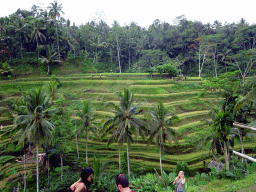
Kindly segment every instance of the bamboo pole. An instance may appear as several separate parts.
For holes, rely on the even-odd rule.
[[[256,127],[248,126],[248,125],[236,122],[234,122],[233,125],[234,126],[242,128],[252,129],[250,130],[256,131]]]
[[[256,159],[255,159],[251,157],[238,152],[233,150],[233,152],[234,154],[249,160],[253,162],[256,162]]]

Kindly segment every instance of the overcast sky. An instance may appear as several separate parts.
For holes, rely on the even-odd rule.
[[[255,8],[256,2],[255,0],[245,0],[241,1],[227,0],[216,0],[212,1],[206,0],[128,0],[86,0],[82,1],[74,0],[58,0],[58,3],[63,5],[64,15],[61,15],[66,19],[71,19],[71,25],[74,21],[76,25],[84,24],[98,17],[94,13],[103,13],[101,17],[104,20],[111,26],[113,20],[117,20],[121,25],[128,24],[132,21],[134,21],[143,27],[147,28],[156,19],[173,24],[173,20],[176,16],[185,15],[187,19],[193,21],[198,20],[205,24],[208,22],[212,23],[216,20],[219,20],[223,24],[226,22],[230,23],[234,22],[237,23],[243,17],[250,25],[256,22]],[[0,17],[7,16],[15,12],[18,8],[26,10],[29,10],[33,4],[38,5],[42,4],[46,8],[52,0],[2,0],[0,7]]]

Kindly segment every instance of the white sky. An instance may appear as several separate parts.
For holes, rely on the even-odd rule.
[[[219,20],[223,25],[226,22],[232,23],[233,22],[237,23],[243,17],[250,25],[256,22],[255,6],[256,2],[255,0],[242,0],[244,1],[236,0],[216,0],[212,1],[206,0],[128,0],[85,0],[81,1],[75,0],[58,0],[58,3],[63,5],[63,10],[66,14],[62,16],[66,19],[71,19],[71,26],[74,21],[76,25],[84,24],[96,18],[95,13],[103,12],[103,16],[101,18],[107,22],[111,26],[113,20],[117,20],[121,25],[128,24],[132,21],[135,21],[139,25],[146,28],[156,19],[173,24],[172,20],[173,20],[175,16],[179,16],[185,14],[187,19],[192,21],[196,20],[201,21],[205,25],[208,21],[212,24],[215,20]],[[19,8],[26,10],[30,10],[32,4],[39,5],[43,3],[46,8],[52,0],[3,0],[0,4],[0,17],[7,16],[13,13]]]

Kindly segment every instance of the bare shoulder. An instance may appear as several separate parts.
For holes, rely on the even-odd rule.
[[[86,187],[84,183],[83,182],[79,182],[76,187],[76,188],[75,192],[82,192],[85,188],[86,190]]]

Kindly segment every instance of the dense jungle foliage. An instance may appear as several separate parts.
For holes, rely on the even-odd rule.
[[[158,66],[165,64],[170,64],[184,74],[192,76],[216,76],[221,73],[240,70],[240,75],[244,77],[254,73],[256,29],[256,25],[249,25],[243,18],[236,23],[222,23],[217,20],[212,23],[203,24],[201,21],[191,21],[187,20],[185,15],[175,17],[173,25],[156,19],[147,29],[140,26],[133,22],[128,25],[122,26],[115,20],[111,27],[99,17],[90,22],[77,26],[68,19],[64,19],[63,5],[55,1],[46,9],[33,4],[29,10],[23,10],[19,9],[7,17],[0,18],[0,59],[2,63],[7,62],[12,68],[16,67],[18,71],[28,72],[31,67],[40,68],[50,74],[53,66],[60,66],[64,61],[75,62],[74,58],[79,58],[81,71],[97,72],[156,72]],[[2,70],[7,69],[3,65]]]

